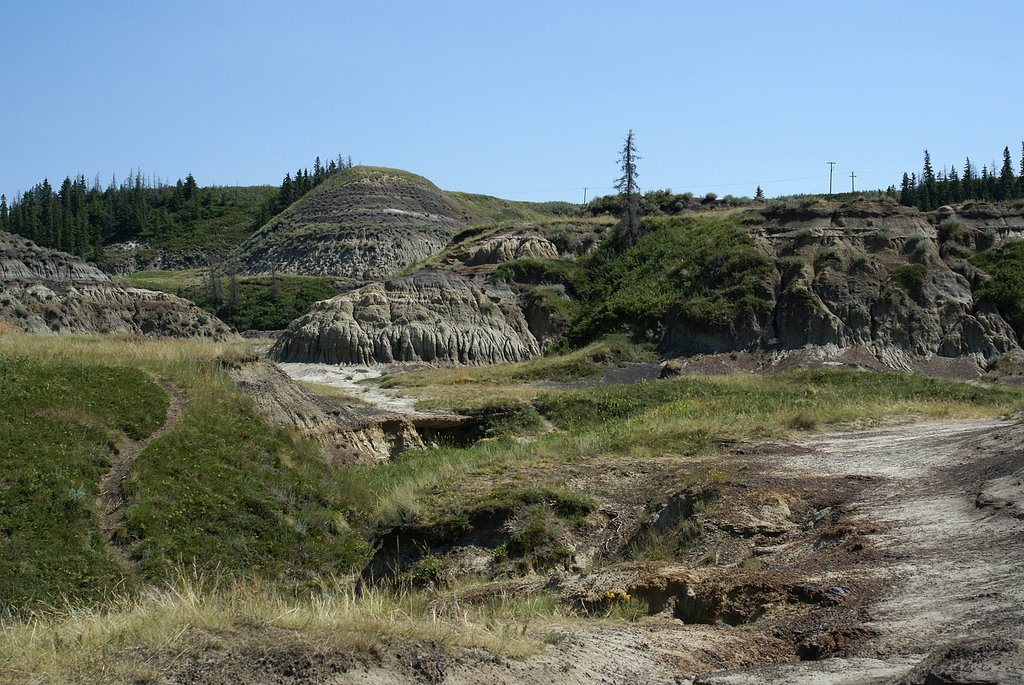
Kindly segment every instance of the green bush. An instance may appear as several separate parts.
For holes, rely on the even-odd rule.
[[[923,285],[927,273],[927,269],[924,265],[918,264],[909,264],[897,268],[891,273],[891,280],[897,284],[905,290],[913,294],[919,294]]]
[[[220,277],[220,301],[215,304],[211,284],[208,278],[200,283],[186,287],[179,293],[239,330],[277,330],[285,328],[295,319],[308,312],[314,302],[330,298],[339,293],[329,277],[279,275],[275,276],[254,276]]]
[[[999,248],[975,255],[970,261],[990,274],[993,278],[977,295],[979,300],[995,307],[1013,327],[1020,339],[1024,341],[1024,242],[1011,242]]]

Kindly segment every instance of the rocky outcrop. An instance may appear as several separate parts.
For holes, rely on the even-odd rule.
[[[0,317],[25,331],[37,333],[128,333],[152,335],[222,338],[233,335],[231,329],[218,319],[185,300],[169,294],[117,285],[98,269],[68,255],[39,247],[27,240],[7,233],[0,233]]]
[[[874,203],[843,204],[820,202],[748,212],[744,217],[760,250],[775,260],[776,269],[753,295],[759,300],[758,306],[742,308],[733,320],[715,325],[699,324],[687,318],[681,308],[669,314],[662,349],[669,354],[686,355],[747,350],[785,351],[811,346],[836,350],[863,349],[887,367],[901,369],[919,368],[921,359],[970,357],[980,368],[1004,354],[1019,348],[1018,334],[997,311],[975,299],[975,292],[987,277],[963,258],[1024,233],[1024,216],[1011,210],[974,208],[965,217],[948,207],[929,215],[910,208]]]
[[[410,276],[383,283],[375,283],[316,304],[311,312],[292,323],[277,341],[271,353],[276,360],[356,364],[407,362],[482,364],[523,360],[539,353],[537,341],[529,331],[515,296],[506,286],[483,284],[447,271],[423,270]]]
[[[207,268],[212,264],[220,264],[228,255],[228,250],[224,249],[199,248],[175,250],[166,250],[145,242],[134,240],[115,243],[104,246],[102,259],[98,260],[98,264],[105,273],[117,276],[124,276],[146,270],[179,270],[201,268]]]
[[[366,408],[347,407],[336,401],[315,395],[299,386],[275,365],[269,362],[252,358],[227,364],[226,368],[238,386],[254,403],[260,414],[272,424],[293,429],[321,445],[323,460],[331,465],[367,464],[381,462],[406,449],[423,448],[424,444],[414,425],[407,417],[395,413]]]
[[[529,232],[525,233],[502,233],[469,246],[459,254],[459,258],[466,266],[477,266],[487,264],[497,264],[518,259],[535,258],[557,259],[560,255],[557,247],[551,242],[537,233]]]
[[[225,270],[252,274],[278,273],[339,276],[362,281],[381,279],[440,252],[457,232],[468,224],[469,213],[425,178],[397,170],[368,167],[353,167],[334,176],[310,192],[246,240],[227,261]]]

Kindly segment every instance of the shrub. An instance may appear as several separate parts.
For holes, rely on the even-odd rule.
[[[907,291],[913,293],[919,293],[922,287],[927,273],[927,269],[924,265],[918,264],[909,264],[900,267],[894,270],[891,275],[891,280]]]
[[[958,241],[967,234],[960,222],[954,218],[950,217],[941,222],[938,229],[938,235],[940,242],[953,241]]]

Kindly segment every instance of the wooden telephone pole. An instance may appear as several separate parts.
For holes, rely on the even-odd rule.
[[[856,177],[853,171],[850,175],[851,179],[851,192],[855,192],[855,179]]]
[[[828,163],[830,167],[829,176],[829,194],[832,195],[833,173],[834,167],[836,163],[835,161],[829,161]]]

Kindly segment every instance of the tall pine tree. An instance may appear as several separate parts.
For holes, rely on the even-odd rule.
[[[1015,196],[1016,184],[1016,178],[1014,172],[1010,153],[1008,147],[1004,147],[1003,158],[997,189],[996,200],[1005,201],[1011,199]]]

